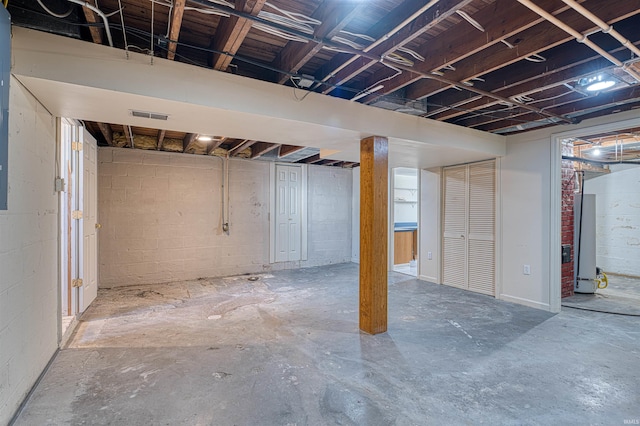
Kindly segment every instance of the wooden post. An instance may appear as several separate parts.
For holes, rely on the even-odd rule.
[[[361,140],[360,169],[360,270],[359,274],[360,286],[360,308],[359,321],[361,330],[370,334],[384,333],[387,329],[387,311],[388,217],[388,142],[386,137],[374,136]]]

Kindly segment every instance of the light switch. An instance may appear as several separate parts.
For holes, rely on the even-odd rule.
[[[523,274],[526,275],[530,275],[531,273],[530,265],[525,265],[527,264],[523,265]]]

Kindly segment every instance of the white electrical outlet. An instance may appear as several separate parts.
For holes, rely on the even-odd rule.
[[[428,260],[432,260],[432,252],[430,251],[429,250],[427,254]]]
[[[530,265],[525,265],[527,264],[523,265],[523,274],[526,275],[530,275],[531,273]]]

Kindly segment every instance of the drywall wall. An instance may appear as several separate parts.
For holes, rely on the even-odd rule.
[[[548,137],[541,140],[536,138],[530,139],[525,136],[508,141],[507,154],[501,161],[500,183],[502,194],[502,283],[498,296],[501,299],[544,309],[550,309],[549,276],[549,260],[548,251],[550,243],[551,199],[550,189],[551,181],[550,173],[551,143]],[[524,265],[530,265],[531,275],[523,275]]]
[[[420,170],[420,211],[419,234],[419,278],[434,283],[440,283],[440,271],[441,267],[440,258],[441,228],[440,222],[441,178],[441,168],[433,168],[435,169]]]
[[[0,424],[6,424],[31,388],[58,346],[58,292],[57,267],[58,249],[57,244],[58,228],[57,224],[58,198],[54,191],[56,130],[55,119],[12,77],[10,81],[9,120],[8,181],[9,185],[8,210],[0,211]]]
[[[308,175],[308,257],[306,261],[269,264],[269,162],[229,159],[229,217],[230,230],[228,235],[222,231],[222,159],[211,156],[201,156],[115,148],[99,148],[98,209],[102,226],[99,244],[100,286],[106,287],[261,272],[276,269],[303,267],[351,261],[351,170],[310,165]]]
[[[418,179],[417,175],[410,176],[398,171],[398,169],[394,169],[394,184],[393,191],[394,223],[417,223],[418,221]]]
[[[628,165],[611,165],[612,173],[586,180],[584,186],[585,194],[596,194],[596,247],[597,265],[608,273],[628,275],[640,277],[640,166]]]

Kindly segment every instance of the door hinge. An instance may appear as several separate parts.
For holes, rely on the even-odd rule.
[[[72,150],[75,151],[82,151],[83,149],[83,143],[81,142],[72,142]]]
[[[72,212],[72,219],[78,220],[83,218],[83,214],[82,210],[75,210],[73,211]]]
[[[83,285],[83,280],[81,279],[73,279],[72,282],[72,287],[77,288],[82,287]]]

